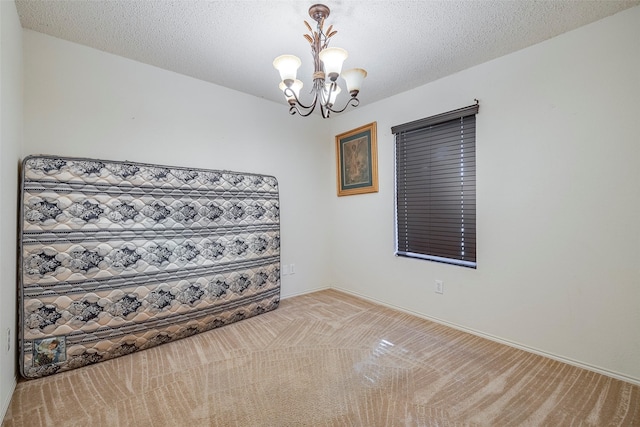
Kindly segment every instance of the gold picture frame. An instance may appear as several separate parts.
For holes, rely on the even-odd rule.
[[[373,122],[368,124],[335,136],[337,167],[337,195],[342,196],[378,192],[377,136],[377,123]]]

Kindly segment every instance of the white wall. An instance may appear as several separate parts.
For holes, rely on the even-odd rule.
[[[0,1],[0,181],[0,419],[2,419],[10,401],[16,382],[15,332],[16,318],[16,204],[18,187],[17,180],[18,175],[19,153],[22,140],[22,32],[14,2]],[[12,340],[10,350],[7,345],[7,330]]]
[[[328,287],[329,279],[326,265],[328,258],[326,232],[316,225],[324,221],[331,192],[326,188],[325,177],[320,165],[330,162],[331,154],[322,137],[324,131],[318,118],[303,119],[289,116],[286,103],[276,104],[224,88],[25,29],[24,35],[25,53],[25,134],[23,154],[49,154],[75,156],[271,174],[279,180],[281,204],[281,258],[283,263],[296,263],[296,274],[282,277],[282,297]]]
[[[640,167],[640,48],[640,6],[531,47],[333,119],[336,134],[373,121],[378,123],[380,193],[332,199],[333,239],[331,260],[335,287],[567,360],[582,363],[635,382],[640,382]],[[389,127],[472,104],[475,97],[481,101],[477,124],[478,270],[417,260],[394,257],[394,141]],[[434,279],[444,280],[445,294],[434,294]],[[335,165],[327,167],[327,180],[335,180]]]

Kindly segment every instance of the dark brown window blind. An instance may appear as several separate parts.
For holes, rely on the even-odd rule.
[[[391,132],[395,134],[396,155],[396,255],[425,259],[476,268],[476,194],[475,127],[478,104],[394,127]]]

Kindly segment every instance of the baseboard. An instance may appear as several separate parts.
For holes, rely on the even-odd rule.
[[[14,377],[12,386],[10,388],[10,392],[6,395],[1,407],[0,408],[0,423],[1,425],[6,415],[6,413],[8,409],[17,384],[17,377]]]
[[[332,288],[328,286],[324,286],[326,287],[316,288],[312,289],[284,296],[285,295],[281,295],[281,300],[283,300],[294,297],[300,296],[317,292],[327,290]]]
[[[595,366],[569,358],[544,351],[524,345],[470,328],[420,313],[414,311],[406,308],[394,305],[356,292],[333,286],[332,289],[384,306],[400,311],[456,329],[477,336],[488,339],[492,341],[558,361],[580,368],[584,369],[636,385],[640,385],[640,379],[628,376],[620,373]]]

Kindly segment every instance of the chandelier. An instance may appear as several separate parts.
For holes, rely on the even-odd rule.
[[[310,104],[306,105],[301,102],[299,94],[304,83],[296,78],[297,70],[301,64],[300,59],[293,55],[280,55],[273,62],[274,67],[278,70],[282,81],[279,86],[283,92],[290,107],[289,112],[293,115],[297,113],[304,117],[309,116],[315,109],[318,104],[323,118],[328,118],[331,113],[340,113],[346,110],[349,105],[355,107],[359,105],[358,95],[363,81],[367,74],[364,69],[356,68],[341,72],[343,63],[348,55],[346,50],[335,47],[328,47],[329,41],[337,32],[330,26],[324,32],[324,23],[331,10],[323,4],[315,4],[309,8],[309,15],[317,23],[315,32],[307,21],[303,21],[310,33],[303,36],[310,44],[314,62],[313,87],[311,91],[313,98]],[[334,104],[338,95],[342,91],[336,80],[341,76],[345,81],[350,97],[342,109],[334,109]]]

